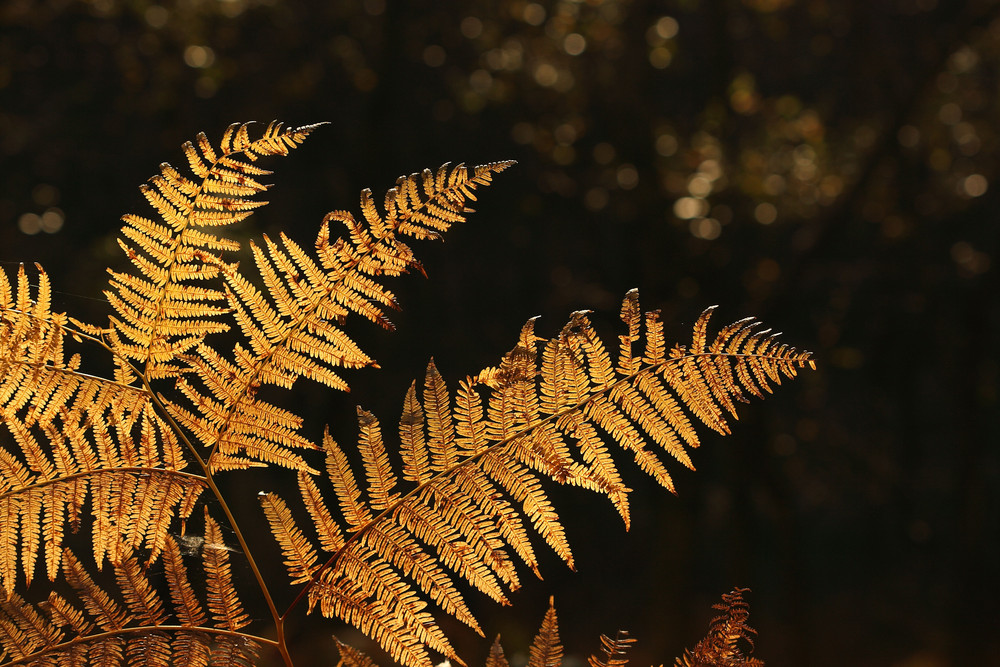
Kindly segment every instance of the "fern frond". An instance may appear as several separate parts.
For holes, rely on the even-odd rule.
[[[273,494],[264,494],[260,499],[261,504],[272,531],[285,557],[284,565],[292,577],[292,583],[299,583],[308,582],[316,568],[317,554],[296,524],[285,502]]]
[[[192,338],[169,350],[174,362],[186,361],[188,374],[177,383],[190,406],[168,401],[169,411],[212,450],[207,460],[211,471],[247,467],[264,463],[312,471],[294,450],[311,446],[296,433],[301,421],[254,396],[260,387],[269,384],[289,389],[299,377],[307,377],[336,389],[348,388],[338,369],[377,365],[342,329],[348,316],[357,315],[391,329],[386,310],[396,308],[396,298],[382,283],[383,277],[399,275],[420,265],[403,238],[436,238],[453,223],[464,220],[465,204],[477,187],[490,183],[492,174],[504,170],[511,162],[477,166],[471,175],[465,167],[443,168],[420,189],[414,189],[418,176],[402,177],[387,195],[385,216],[378,212],[367,190],[362,193],[361,205],[366,225],[360,224],[350,213],[341,211],[329,213],[317,235],[314,256],[283,234],[277,242],[265,237],[263,246],[251,246],[263,289],[233,267],[203,253],[202,263],[217,270],[225,280],[227,308],[247,338],[248,346],[237,344],[232,362]],[[347,236],[331,242],[330,222],[341,221],[347,228]]]
[[[205,445],[212,448],[215,455],[209,464],[213,470],[241,469],[271,463],[294,469],[313,471],[294,449],[315,449],[314,445],[297,432],[302,422],[300,417],[289,411],[257,398],[238,381],[241,370],[207,345],[202,344],[197,347],[197,356],[189,359],[190,368],[200,381],[196,384],[187,378],[178,379],[176,386],[198,412],[187,409],[175,401],[164,399],[164,404],[176,420],[188,429]]]
[[[99,566],[107,557],[116,563],[124,543],[133,549],[146,548],[150,562],[160,555],[171,522],[188,517],[196,499],[206,487],[204,478],[184,472],[187,462],[176,435],[154,410],[149,393],[144,389],[81,373],[79,356],[67,359],[64,349],[66,337],[91,336],[64,314],[50,311],[50,285],[44,270],[38,269],[38,287],[33,291],[22,265],[13,286],[0,270],[0,418],[13,440],[14,448],[0,450],[0,509],[6,516],[0,548],[0,589],[11,594],[20,571],[27,585],[34,579],[37,561],[42,558],[48,578],[53,581],[61,569],[64,537],[68,529],[75,533],[87,508],[94,521],[93,552]]]
[[[486,667],[509,667],[509,663],[503,651],[500,641],[500,637],[498,634],[491,646],[489,654],[487,657]]]
[[[0,665],[66,664],[109,664],[188,665],[192,667],[225,667],[254,664],[262,643],[274,643],[237,632],[233,620],[233,612],[242,613],[240,604],[225,573],[228,569],[226,550],[218,548],[218,527],[207,517],[203,551],[207,596],[207,611],[218,617],[210,625],[205,605],[192,586],[178,546],[171,535],[165,539],[164,556],[169,602],[152,582],[149,572],[127,545],[114,568],[116,590],[108,590],[98,584],[78,559],[67,549],[61,560],[64,577],[75,593],[75,602],[53,591],[41,605],[32,605],[15,593],[0,602]],[[213,589],[224,589],[228,613],[217,615]]]
[[[630,637],[628,632],[619,630],[614,639],[602,634],[600,639],[601,645],[601,655],[591,655],[588,659],[588,666],[593,667],[624,667],[628,662],[627,653],[636,640]]]
[[[143,442],[141,433],[137,441],[119,423],[114,436],[119,440],[112,445],[109,424],[80,422],[80,415],[66,414],[66,422],[56,421],[43,431],[44,447],[21,419],[8,413],[0,413],[27,461],[23,462],[5,450],[0,453],[0,511],[6,513],[0,557],[0,589],[14,591],[16,572],[22,572],[27,585],[33,579],[37,559],[44,549],[45,573],[53,581],[61,568],[63,539],[68,528],[75,533],[90,495],[89,511],[93,517],[93,554],[99,566],[107,558],[116,563],[124,546],[146,549],[150,562],[158,558],[174,520],[187,520],[198,497],[207,487],[204,477],[185,472],[164,460],[162,452],[150,447],[151,435]],[[142,427],[153,430],[147,414]],[[169,431],[163,431],[159,435],[166,438]],[[18,542],[21,546],[18,568]]]
[[[88,375],[79,370],[81,359],[77,354],[67,359],[64,349],[65,338],[77,336],[66,314],[51,311],[51,286],[46,272],[37,264],[38,280],[37,288],[33,291],[25,268],[20,265],[13,287],[4,271],[0,269],[0,405],[7,414],[20,413],[28,427],[50,424],[66,411],[87,415],[92,420],[102,419],[111,408],[127,422],[137,417],[148,401],[148,394],[141,389]]]
[[[525,325],[515,347],[498,364],[461,383],[454,400],[433,363],[428,366],[421,401],[414,384],[408,389],[400,422],[403,478],[416,486],[405,492],[398,488],[376,418],[360,410],[360,443],[369,499],[365,502],[344,452],[326,435],[327,467],[345,526],[316,508],[316,486],[302,485],[304,499],[319,535],[327,535],[315,549],[330,554],[324,565],[289,557],[292,536],[307,535],[272,519],[273,529],[286,554],[290,574],[297,582],[312,576],[301,596],[308,596],[309,606],[358,626],[406,665],[430,665],[424,647],[447,646],[425,622],[427,599],[478,630],[478,626],[447,579],[462,579],[502,604],[519,583],[511,552],[538,574],[527,524],[572,568],[573,556],[558,514],[542,483],[543,477],[605,493],[628,524],[628,491],[608,445],[616,444],[660,484],[673,491],[673,483],[660,452],[693,469],[687,448],[699,446],[694,421],[727,433],[726,413],[747,394],[764,393],[774,382],[812,364],[809,352],[799,352],[758,331],[754,320],[741,320],[708,337],[709,308],[696,322],[690,346],[677,345],[667,354],[658,313],[641,314],[636,291],[627,294],[621,313],[628,332],[621,337],[615,364],[584,312],[575,313],[559,334],[539,347],[532,320]],[[392,610],[397,624],[388,629],[371,610],[380,604]],[[449,573],[416,565],[436,559]],[[645,347],[641,357],[632,350],[637,343]]]
[[[378,667],[376,663],[367,655],[348,645],[341,642],[335,637],[334,638],[340,657],[336,667]]]
[[[208,608],[217,626],[235,632],[249,623],[249,618],[243,608],[232,582],[232,575],[228,557],[228,550],[225,546],[219,525],[209,514],[206,507],[205,514],[206,530],[203,557],[205,566]]]
[[[208,230],[238,223],[267,202],[253,199],[268,188],[256,178],[271,173],[250,163],[267,155],[285,155],[304,140],[318,125],[284,129],[280,123],[271,123],[260,139],[250,141],[247,124],[230,126],[216,150],[202,133],[197,136],[197,145],[188,141],[183,148],[194,178],[187,177],[167,163],[140,190],[159,215],[157,222],[137,215],[125,215],[120,244],[133,266],[131,273],[111,271],[110,287],[105,293],[115,312],[108,335],[117,353],[143,367],[147,378],[177,376],[183,369],[176,359],[199,344],[206,334],[227,330],[228,326],[217,318],[228,311],[224,292],[211,287],[201,287],[189,283],[210,281],[218,276],[221,264],[216,253],[238,250],[239,244]]]
[[[675,660],[675,667],[763,667],[764,662],[750,656],[754,649],[753,637],[757,632],[748,625],[749,607],[742,595],[750,590],[738,588],[722,596],[722,601],[713,605],[713,609],[723,612],[711,621],[708,634],[692,649],[685,649],[684,655]]]
[[[558,632],[558,622],[553,599],[549,599],[549,608],[544,616],[542,624],[529,650],[529,656],[528,667],[560,667],[563,656],[563,651]]]

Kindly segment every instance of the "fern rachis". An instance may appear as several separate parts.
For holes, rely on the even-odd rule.
[[[301,417],[262,398],[263,386],[290,389],[299,376],[346,390],[342,370],[376,364],[343,330],[353,315],[390,327],[384,312],[397,304],[381,279],[421,268],[407,240],[435,239],[465,217],[475,190],[512,163],[448,167],[400,178],[379,211],[367,189],[361,196],[362,222],[344,210],[326,215],[311,252],[285,236],[251,245],[257,276],[225,260],[239,245],[217,233],[263,205],[260,157],[287,154],[317,127],[287,128],[273,123],[254,141],[246,125],[230,127],[217,147],[202,136],[184,148],[193,177],[165,164],[143,191],[160,219],[126,216],[122,242],[132,271],[113,271],[107,295],[114,311],[106,326],[90,325],[51,310],[49,279],[40,268],[34,290],[23,266],[12,281],[0,272],[0,414],[14,444],[0,451],[0,585],[8,599],[0,604],[0,664],[81,660],[118,665],[145,650],[149,664],[219,665],[254,660],[261,647],[272,647],[291,665],[283,624],[300,603],[360,628],[404,665],[431,665],[429,649],[461,662],[427,607],[432,604],[483,634],[461,591],[463,581],[502,604],[520,584],[516,560],[538,575],[532,529],[572,568],[573,556],[560,519],[544,488],[546,478],[604,493],[629,524],[628,492],[610,446],[616,444],[660,484],[673,491],[672,478],[655,448],[693,469],[687,448],[698,446],[697,423],[727,434],[726,412],[811,363],[809,355],[780,344],[750,318],[726,326],[710,341],[707,329],[711,308],[696,321],[691,345],[667,349],[658,312],[642,313],[635,290],[626,295],[621,314],[625,328],[614,360],[582,311],[549,341],[536,337],[533,319],[523,327],[516,345],[498,364],[463,379],[453,391],[431,361],[421,387],[414,383],[405,394],[397,447],[376,416],[358,407],[360,468],[328,434],[317,444],[300,434]],[[292,503],[271,492],[261,494],[261,505],[299,594],[281,613],[253,556],[254,550],[215,481],[221,473],[259,466],[289,467],[297,477],[300,500]],[[230,575],[229,552],[210,507],[221,510],[249,564],[274,626],[273,640],[253,631]],[[79,357],[63,352],[67,336],[111,355],[113,380],[81,374]],[[179,540],[202,505],[201,578],[193,582]],[[40,606],[25,600],[40,559],[49,581],[66,580],[76,599],[54,593]],[[82,529],[91,536],[90,557],[65,547],[64,534]],[[212,340],[233,323],[246,340],[223,350]],[[117,593],[108,593],[87,572],[113,569]],[[165,573],[166,596],[144,579],[158,567]],[[335,240],[331,225],[344,224],[345,235]]]

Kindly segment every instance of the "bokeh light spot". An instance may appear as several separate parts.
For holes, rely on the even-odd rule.
[[[18,229],[23,233],[29,235],[34,235],[40,232],[42,228],[41,219],[39,215],[32,213],[25,213],[20,216],[18,220]]]
[[[775,282],[780,276],[781,271],[779,264],[774,260],[770,258],[764,258],[758,264],[756,270],[757,275],[760,280],[767,282]]]
[[[530,144],[533,142],[535,134],[534,126],[531,123],[524,121],[515,124],[511,130],[511,137],[516,143],[524,145]]]
[[[754,217],[760,224],[769,225],[775,222],[777,218],[777,210],[775,206],[768,202],[764,202],[757,205],[754,211]]]
[[[679,24],[675,18],[668,16],[661,17],[656,23],[655,28],[656,34],[663,39],[670,39],[676,36],[679,31]]]
[[[920,143],[920,132],[918,128],[912,125],[904,125],[898,130],[897,138],[901,146],[908,148],[915,148]]]
[[[584,196],[584,203],[587,208],[592,211],[599,211],[606,207],[609,202],[609,192],[604,188],[596,187],[588,190]]]
[[[673,209],[676,216],[682,219],[692,219],[704,215],[708,209],[708,205],[705,200],[692,197],[682,197],[675,202]]]
[[[710,194],[712,190],[712,185],[710,180],[701,174],[698,174],[689,180],[688,189],[689,193],[694,197],[703,198]]]
[[[677,152],[679,145],[675,136],[668,133],[663,133],[658,136],[655,143],[656,152],[663,157],[668,157],[673,156]]]
[[[169,11],[164,7],[160,5],[150,5],[145,11],[143,16],[147,24],[154,29],[162,28],[167,24],[169,17]]]
[[[586,48],[586,40],[580,33],[571,33],[566,36],[563,42],[563,47],[567,54],[575,56],[583,53]]]
[[[689,230],[693,236],[706,240],[713,240],[718,238],[721,234],[722,229],[721,225],[717,220],[710,218],[695,218],[689,224]]]
[[[988,186],[988,182],[984,175],[978,173],[967,176],[962,182],[962,188],[965,194],[971,197],[979,197],[986,193]]]
[[[611,163],[615,159],[616,151],[613,145],[607,142],[600,142],[593,147],[593,155],[595,162],[602,165],[606,165]]]
[[[941,106],[938,113],[939,119],[944,123],[948,125],[955,125],[962,119],[962,111],[960,106],[952,101]]]
[[[638,185],[639,179],[638,171],[634,165],[626,163],[622,165],[617,169],[616,176],[617,183],[622,189],[627,190],[633,189]]]
[[[63,211],[55,207],[51,207],[44,212],[40,217],[40,226],[42,231],[50,234],[58,232],[62,228],[64,221],[64,215]]]
[[[483,26],[482,22],[479,18],[472,16],[468,16],[461,21],[460,26],[460,30],[463,36],[469,39],[474,39],[480,36],[483,31]]]
[[[673,56],[669,49],[664,46],[658,46],[650,50],[649,57],[649,61],[652,66],[657,69],[665,69],[671,64]]]
[[[541,4],[535,3],[529,3],[523,10],[522,18],[527,23],[534,26],[539,26],[545,21],[546,15],[546,10]]]
[[[184,60],[187,65],[193,68],[205,68],[211,66],[215,60],[215,53],[210,47],[197,45],[189,45],[184,52]]]
[[[439,67],[445,63],[446,55],[444,48],[439,45],[433,44],[428,46],[423,50],[422,57],[425,64],[430,67]]]
[[[534,80],[540,85],[547,87],[554,86],[558,80],[559,74],[556,68],[552,65],[548,63],[541,63],[534,69]]]

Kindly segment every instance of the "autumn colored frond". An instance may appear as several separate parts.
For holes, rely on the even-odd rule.
[[[712,607],[722,613],[711,621],[709,632],[693,649],[686,649],[684,655],[676,659],[674,667],[763,667],[764,662],[750,656],[754,648],[753,637],[757,632],[748,625],[749,607],[742,595],[750,590],[737,588],[722,596],[722,601]]]
[[[545,615],[541,626],[529,650],[529,656],[528,667],[560,667],[563,656],[563,648],[560,642],[557,617],[553,599],[550,597],[549,608]]]
[[[117,564],[122,548],[145,549],[150,562],[160,555],[171,523],[188,518],[205,485],[203,478],[183,471],[188,466],[177,435],[154,410],[148,390],[81,373],[79,355],[66,359],[65,340],[87,335],[64,314],[50,311],[50,286],[46,273],[39,268],[37,289],[32,290],[22,265],[13,286],[0,270],[0,417],[16,448],[0,450],[0,511],[4,526],[0,549],[0,588],[8,595],[16,589],[19,572],[27,585],[35,578],[38,560],[43,561],[46,577],[53,581],[61,570],[65,533],[77,531],[85,515],[93,520],[93,555],[99,566],[106,558]]]
[[[600,637],[601,649],[600,655],[591,655],[588,659],[588,666],[593,667],[624,667],[628,662],[627,653],[636,640],[629,636],[628,632],[620,630],[613,639],[605,635]]]
[[[65,579],[75,592],[72,600],[52,591],[45,602],[34,606],[15,593],[0,603],[0,652],[6,665],[64,664],[122,664],[124,656],[143,655],[141,664],[199,667],[229,667],[236,664],[254,664],[262,641],[236,631],[228,615],[209,624],[202,599],[195,591],[177,544],[172,536],[166,536],[164,559],[171,600],[165,599],[141,561],[126,546],[114,570],[115,590],[104,589],[68,549],[61,560]],[[213,550],[226,554],[212,538],[218,536],[209,528],[201,545],[209,609],[213,609],[213,588],[226,588],[228,597],[235,596],[230,580],[218,578],[219,568],[210,562]],[[226,603],[240,609],[238,601]]]
[[[289,129],[274,121],[256,141],[249,138],[249,124],[232,124],[218,146],[213,146],[203,133],[183,147],[192,175],[186,176],[166,162],[141,190],[158,215],[156,220],[126,214],[119,244],[133,266],[131,272],[111,271],[110,287],[105,293],[115,310],[108,335],[118,353],[144,369],[148,378],[176,376],[184,369],[178,357],[194,347],[207,335],[229,329],[219,318],[229,311],[223,291],[208,285],[223,267],[218,252],[239,250],[239,244],[216,230],[243,220],[266,202],[254,198],[269,187],[257,179],[271,173],[251,163],[264,156],[286,154],[304,141],[317,125]]]
[[[813,361],[748,317],[710,334],[710,307],[695,322],[690,343],[668,348],[659,312],[642,312],[636,289],[626,295],[620,311],[625,330],[610,346],[597,334],[587,312],[576,312],[554,338],[542,339],[529,319],[500,363],[450,383],[432,361],[404,395],[401,417],[385,421],[358,406],[356,451],[349,451],[324,431],[321,443],[306,436],[300,411],[273,396],[304,378],[345,391],[350,370],[379,366],[348,334],[348,323],[363,320],[391,329],[390,312],[399,307],[386,279],[422,269],[409,243],[437,238],[466,218],[477,192],[513,162],[449,166],[401,177],[377,204],[369,189],[360,195],[360,215],[338,210],[326,215],[310,248],[280,233],[245,246],[229,230],[262,206],[268,172],[258,158],[289,154],[318,126],[287,128],[273,122],[254,140],[248,123],[231,125],[216,145],[203,134],[184,146],[185,171],[165,163],[141,190],[156,213],[150,218],[127,214],[119,243],[129,259],[128,270],[112,270],[106,296],[113,312],[106,327],[88,324],[51,309],[52,289],[45,271],[0,272],[0,521],[0,661],[5,665],[184,665],[190,667],[253,665],[262,647],[274,648],[291,665],[284,620],[297,603],[353,625],[405,667],[432,667],[436,654],[464,666],[434,614],[442,612],[484,635],[463,585],[503,605],[521,585],[522,567],[540,577],[538,545],[543,543],[573,569],[574,555],[548,487],[553,482],[603,493],[629,526],[629,491],[620,462],[629,461],[672,492],[674,462],[690,469],[702,427],[727,435],[739,403],[764,396]],[[297,596],[282,615],[248,541],[216,477],[223,471],[272,466],[294,470],[302,506],[275,493],[259,492],[259,501]],[[742,653],[753,641],[739,588],[725,597],[707,638],[676,665],[762,665]],[[241,553],[272,619],[275,640],[262,638],[240,596],[229,553]],[[560,667],[563,656],[552,601],[530,650],[529,667]],[[590,667],[623,667],[631,639],[621,632],[589,660]],[[42,569],[53,585],[46,601],[36,604],[24,592]],[[368,657],[338,642],[341,667],[375,667]],[[90,353],[104,354],[111,379],[89,375]],[[188,524],[198,507],[205,521],[202,536],[188,535]],[[225,257],[242,249],[252,258],[252,272]],[[508,667],[496,642],[487,667]],[[219,526],[207,504],[224,514],[229,525]],[[240,549],[225,545],[230,529]]]
[[[374,207],[369,190],[362,193],[363,225],[348,212],[338,211],[326,216],[311,253],[282,233],[277,241],[264,237],[262,245],[250,244],[259,278],[249,278],[236,267],[208,257],[205,262],[225,283],[226,308],[247,340],[236,344],[231,361],[193,336],[203,336],[201,329],[170,350],[169,357],[186,372],[177,385],[186,401],[167,401],[171,414],[211,450],[208,465],[214,471],[274,464],[298,470],[312,471],[296,450],[312,447],[298,433],[300,419],[255,396],[262,385],[273,385],[288,389],[302,376],[336,389],[348,389],[340,370],[377,365],[344,331],[345,321],[353,314],[391,329],[386,311],[397,308],[395,296],[382,284],[382,280],[421,267],[403,238],[438,238],[452,223],[464,220],[465,204],[477,187],[490,183],[492,174],[507,168],[509,161],[476,167],[471,173],[464,167],[442,168],[430,179],[415,175],[401,178],[387,196],[384,216]],[[330,222],[343,222],[347,234],[332,241]],[[423,178],[422,189],[413,185]]]
[[[628,492],[610,449],[617,444],[645,472],[673,492],[668,459],[694,468],[688,450],[700,444],[694,425],[700,423],[726,434],[735,403],[770,390],[770,385],[812,363],[809,356],[758,332],[755,320],[742,320],[708,337],[709,308],[695,323],[691,345],[677,345],[665,353],[661,323],[656,313],[642,315],[635,290],[626,295],[621,312],[627,332],[621,336],[616,364],[585,313],[577,312],[557,336],[545,342],[535,335],[533,319],[524,326],[514,349],[495,366],[464,380],[453,394],[432,361],[428,366],[420,397],[415,382],[407,391],[398,427],[401,445],[398,461],[389,456],[380,424],[374,415],[359,409],[359,446],[363,470],[356,474],[342,448],[326,435],[327,475],[340,508],[340,518],[316,509],[317,485],[300,485],[315,531],[300,530],[283,501],[268,494],[263,501],[293,582],[305,582],[309,607],[353,623],[382,644],[396,660],[413,657],[412,665],[430,665],[424,646],[452,657],[425,609],[430,602],[479,631],[455,587],[460,579],[502,604],[520,584],[515,559],[539,573],[530,534],[532,528],[571,568],[575,562],[558,515],[542,482],[546,478],[604,493],[628,523]],[[371,612],[373,605],[388,605],[396,620],[392,628],[381,627]],[[644,344],[644,355],[632,350]]]
[[[376,663],[368,656],[362,652],[334,638],[340,657],[336,667],[378,667]]]

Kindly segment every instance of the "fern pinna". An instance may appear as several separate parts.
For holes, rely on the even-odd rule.
[[[736,402],[764,392],[812,361],[745,319],[708,338],[709,309],[696,323],[691,345],[667,348],[657,312],[642,314],[635,290],[626,296],[621,313],[625,326],[615,362],[582,311],[544,345],[530,320],[499,366],[485,369],[450,388],[431,362],[421,387],[414,383],[404,398],[397,457],[376,416],[358,408],[360,469],[328,434],[317,444],[302,435],[300,416],[259,396],[262,386],[289,389],[300,376],[344,390],[344,370],[376,364],[344,331],[354,314],[388,328],[387,311],[398,306],[381,279],[421,268],[408,242],[439,237],[470,211],[465,204],[511,162],[441,168],[400,178],[378,207],[367,189],[361,195],[361,220],[345,210],[327,214],[311,251],[283,235],[250,245],[257,271],[250,275],[227,258],[240,247],[225,231],[264,204],[261,157],[289,154],[318,126],[287,128],[273,122],[257,140],[246,125],[231,126],[217,146],[202,135],[184,147],[188,175],[167,164],[142,188],[157,217],[125,216],[120,242],[132,268],[112,272],[106,295],[113,311],[105,325],[89,324],[52,310],[50,281],[42,269],[0,275],[0,413],[9,436],[0,452],[0,664],[249,664],[273,649],[291,666],[284,628],[289,614],[303,606],[354,625],[380,643],[395,660],[411,666],[432,664],[429,649],[461,662],[429,610],[432,604],[483,634],[460,591],[462,580],[501,603],[520,585],[516,560],[537,573],[532,531],[572,566],[572,551],[542,481],[547,478],[605,493],[628,524],[628,492],[609,446],[616,443],[659,483],[674,489],[659,450],[693,468],[686,449],[698,445],[697,422],[724,433]],[[261,466],[289,468],[298,478],[301,513],[273,492],[259,498],[299,595],[281,612],[216,479],[223,472]],[[230,573],[230,558],[246,559],[273,627],[254,630]],[[71,344],[89,354],[101,348],[114,366],[110,378],[85,374]],[[215,338],[235,325],[244,339],[221,350]],[[41,568],[54,589],[47,597],[31,586]],[[229,526],[236,543],[227,547],[220,524]]]

